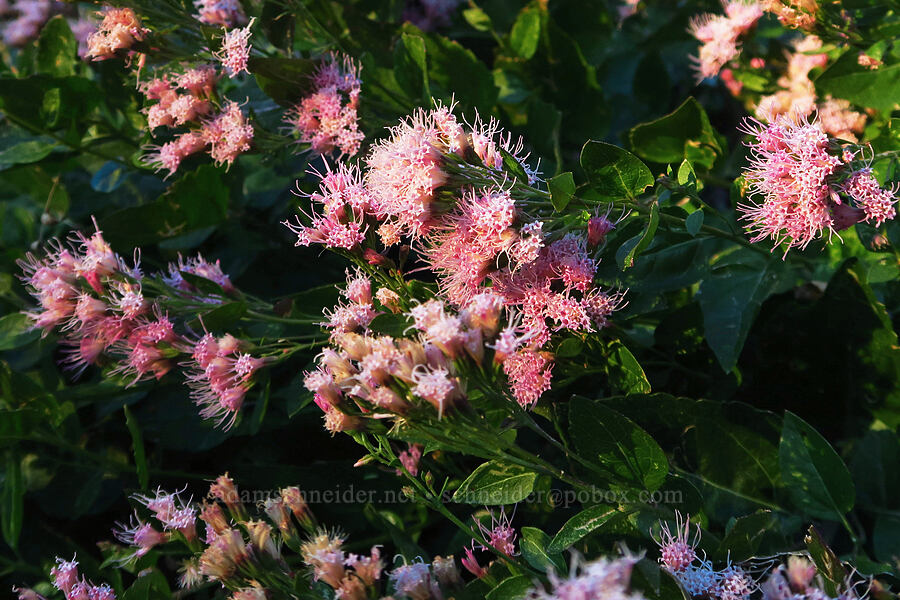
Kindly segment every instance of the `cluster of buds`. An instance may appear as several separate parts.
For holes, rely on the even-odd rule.
[[[55,587],[62,592],[67,600],[115,600],[116,596],[112,588],[107,584],[95,585],[79,574],[78,563],[74,557],[70,562],[57,557],[57,565],[51,569],[51,576]],[[33,592],[31,596],[25,598],[42,598]]]
[[[740,38],[753,28],[764,12],[757,0],[723,0],[725,15],[705,14],[691,20],[690,32],[702,44],[697,57],[692,57],[697,65],[697,75],[700,80],[718,75],[721,69],[740,55]]]
[[[815,112],[824,131],[830,135],[853,142],[857,142],[857,135],[862,133],[866,123],[866,114],[851,110],[849,101],[828,97],[823,101],[818,101],[814,84],[808,75],[815,68],[824,68],[828,60],[827,54],[815,52],[823,46],[819,37],[809,35],[797,41],[794,47],[794,52],[789,54],[785,74],[776,81],[780,89],[773,94],[761,98],[755,110],[757,118],[773,123],[781,115],[800,115],[808,118]]]
[[[770,238],[779,243],[785,240],[788,250],[792,247],[805,248],[812,240],[822,237],[825,230],[830,234],[863,221],[872,222],[876,227],[895,216],[896,189],[882,189],[867,164],[854,160],[856,151],[827,136],[818,122],[811,123],[800,117],[783,116],[768,126],[755,121],[746,121],[743,131],[756,138],[748,144],[751,152],[751,165],[743,172],[753,193],[764,197],[761,204],[739,206],[754,241]]]
[[[721,600],[748,600],[750,596],[757,588],[756,583],[744,569],[730,562],[722,569],[716,571],[710,561],[700,558],[696,551],[700,538],[700,529],[698,524],[693,534],[689,517],[683,517],[677,512],[674,532],[665,524],[661,522],[661,532],[657,543],[660,549],[660,564],[679,582],[686,593],[691,597]]]
[[[819,4],[818,0],[761,0],[766,11],[776,15],[781,23],[790,28],[809,30],[813,28],[817,20],[817,13],[819,9]]]
[[[346,539],[339,534],[321,530],[309,538],[300,548],[303,560],[312,572],[313,581],[322,581],[335,591],[335,597],[348,600],[363,600],[380,596],[388,585],[393,591],[394,597],[416,600],[442,600],[446,597],[442,589],[458,589],[462,581],[453,557],[444,558],[437,556],[431,564],[418,560],[397,566],[389,573],[384,572],[384,563],[378,546],[372,547],[368,556],[344,553],[342,547]]]
[[[139,18],[131,8],[119,8],[109,7],[104,11],[97,14],[103,19],[97,29],[88,39],[88,57],[95,61],[113,58],[120,52],[129,50],[135,43],[144,40],[149,30],[143,27]]]
[[[644,596],[639,592],[629,589],[632,570],[640,558],[628,555],[615,559],[601,558],[592,562],[582,563],[579,557],[574,558],[568,577],[561,577],[552,570],[549,574],[550,585],[548,590],[541,587],[531,589],[526,596],[527,600],[644,600]]]
[[[180,365],[185,368],[188,384],[203,416],[232,424],[253,381],[253,374],[267,362],[246,352],[246,344],[228,335],[216,339],[208,333],[196,341],[177,332],[166,307],[178,307],[173,298],[186,299],[190,307],[220,304],[225,296],[202,294],[186,276],[204,279],[219,286],[224,294],[234,294],[236,290],[217,262],[210,263],[198,255],[169,265],[168,273],[146,278],[137,264],[130,266],[114,252],[98,230],[89,237],[77,232],[70,247],[52,241],[44,258],[29,254],[18,263],[23,270],[22,279],[39,305],[38,309],[25,313],[36,327],[48,333],[57,329],[64,337],[65,354],[64,366],[79,373],[89,365],[114,364],[111,372],[129,380],[129,385],[144,379],[160,378],[178,366],[178,359],[186,354],[191,358]],[[163,293],[147,295],[145,289],[157,290],[162,287]]]
[[[190,359],[180,364],[185,368],[185,375],[192,399],[201,407],[200,414],[203,418],[217,420],[218,425],[230,428],[233,424],[248,392],[253,384],[253,376],[265,363],[265,358],[254,358],[251,354],[241,351],[245,343],[228,334],[217,338],[207,333],[187,348],[190,352]]]
[[[358,126],[358,107],[361,88],[360,67],[352,58],[331,53],[326,56],[312,79],[313,91],[292,108],[284,118],[291,132],[297,134],[301,143],[308,143],[316,154],[324,155],[337,150],[341,156],[353,156],[358,153],[364,136]]]
[[[228,28],[247,24],[247,18],[239,0],[194,0],[194,4],[197,10],[196,18],[201,22],[208,25],[219,26]]]
[[[145,83],[141,88],[146,98],[156,102],[145,109],[151,133],[159,127],[186,128],[172,140],[160,146],[152,147],[153,151],[144,160],[159,170],[167,170],[170,175],[175,172],[185,157],[206,150],[217,164],[230,164],[242,153],[249,150],[254,131],[236,102],[226,101],[219,112],[215,114],[212,99],[218,77],[216,70],[208,65],[190,69],[176,76],[164,75]]]

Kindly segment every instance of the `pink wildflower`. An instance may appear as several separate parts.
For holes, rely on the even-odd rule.
[[[738,566],[730,565],[719,572],[716,593],[716,597],[721,600],[747,600],[751,594],[757,587],[754,581]]]
[[[675,533],[673,534],[668,525],[661,523],[661,529],[660,538],[657,542],[660,548],[661,556],[659,560],[669,571],[676,573],[684,571],[697,558],[696,549],[700,536],[700,529],[698,525],[695,532],[691,537],[690,526],[690,517],[688,516],[683,519],[680,513],[676,511]]]
[[[491,548],[497,552],[507,556],[512,557],[517,555],[516,546],[517,533],[511,524],[511,518],[506,515],[505,511],[501,509],[499,516],[495,516],[491,511],[491,523],[489,527],[484,525],[481,521],[476,519],[476,523],[482,535],[487,543],[487,546],[480,546],[484,549]]]
[[[415,600],[428,600],[441,597],[439,588],[430,571],[429,565],[422,562],[412,562],[398,567],[391,572],[390,579],[397,593]]]
[[[866,221],[873,221],[876,227],[896,216],[896,194],[897,186],[887,189],[881,188],[874,176],[871,168],[866,167],[852,173],[842,186],[842,191],[853,199],[864,212]]]
[[[698,75],[701,80],[719,74],[720,70],[739,55],[739,38],[749,30],[753,28],[764,12],[756,0],[731,0],[723,2],[726,15],[705,14],[691,21],[690,31],[702,44],[698,56],[693,59],[698,65]]]
[[[177,76],[176,81],[177,87],[187,90],[193,95],[200,98],[209,97],[212,93],[215,87],[218,77],[215,69],[210,65],[204,65],[192,68]],[[164,98],[159,100],[163,102]]]
[[[60,558],[56,558],[57,565],[51,569],[51,575],[54,581],[54,586],[61,591],[68,597],[72,589],[77,583],[79,574],[77,569],[78,563],[74,558],[70,561],[65,561]]]
[[[643,596],[639,593],[630,590],[630,581],[632,569],[637,559],[631,555],[612,560],[605,558],[579,565],[579,558],[573,559],[569,578],[561,578],[554,571],[549,573],[551,590],[534,589],[525,597],[529,600],[569,600],[610,599],[615,598],[635,600],[643,600]]]
[[[245,24],[247,19],[239,0],[194,0],[194,4],[198,11],[196,16],[199,21],[208,25],[214,25],[226,27],[232,27]]]
[[[503,369],[509,381],[514,399],[524,408],[530,408],[537,402],[541,395],[551,387],[551,375],[553,363],[541,353],[526,349],[522,349],[508,356],[503,362]]]
[[[132,9],[128,8],[109,8],[104,12],[98,13],[103,19],[96,32],[90,35],[87,42],[88,46],[88,56],[95,61],[113,58],[118,51],[129,49],[136,42],[143,41],[149,30],[141,26],[141,22]]]
[[[312,150],[318,154],[325,154],[337,149],[341,155],[352,156],[358,152],[364,136],[359,130],[357,110],[361,86],[359,65],[349,57],[340,58],[332,53],[327,56],[313,78],[315,89],[311,94],[303,98],[286,116],[286,122],[299,136],[301,142],[311,144]]]
[[[769,238],[777,242],[788,241],[788,247],[805,247],[813,240],[822,236],[824,230],[833,231],[833,220],[829,210],[833,192],[827,180],[843,165],[841,159],[830,154],[828,137],[817,123],[809,123],[804,119],[792,119],[781,117],[773,125],[765,126],[757,122],[746,122],[744,131],[755,136],[756,140],[749,144],[751,151],[751,166],[743,173],[750,184],[752,192],[763,197],[763,204],[740,206],[747,228],[754,235],[751,242]]]
[[[200,254],[185,259],[179,254],[177,262],[168,264],[168,274],[162,276],[162,281],[167,285],[195,295],[198,291],[194,285],[185,280],[182,274],[186,273],[206,279],[219,285],[225,293],[234,293],[236,289],[230,280],[229,276],[223,272],[219,260],[214,263],[208,262]]]
[[[488,569],[480,565],[474,553],[474,541],[473,546],[465,548],[465,557],[462,558],[460,562],[467,571],[479,579],[487,575]]]
[[[253,126],[248,123],[238,104],[233,101],[227,101],[223,110],[219,114],[205,122],[202,131],[203,139],[211,145],[210,154],[218,166],[224,163],[230,166],[239,155],[250,149],[254,133]]]
[[[117,523],[117,528],[113,530],[115,537],[123,543],[138,548],[132,557],[138,557],[143,556],[157,545],[164,543],[168,540],[168,536],[164,533],[154,529],[151,524],[140,521],[137,515],[133,515],[131,524]]]
[[[372,199],[362,182],[360,171],[356,166],[343,163],[335,171],[328,167],[324,176],[314,171],[321,179],[318,191],[308,195],[312,207],[309,214],[302,213],[310,225],[305,225],[300,217],[296,217],[296,225],[287,221],[281,222],[298,236],[296,244],[307,246],[315,242],[331,248],[353,249],[364,242],[367,226],[364,221],[366,213],[370,210]],[[322,209],[321,215],[315,208],[319,204]]]
[[[422,456],[423,447],[418,444],[409,444],[408,450],[404,450],[397,456],[402,466],[410,475],[414,477],[418,475],[418,468],[419,462]],[[402,476],[402,471],[397,468],[397,474]]]
[[[226,71],[229,77],[233,78],[242,72],[249,73],[247,66],[250,55],[250,48],[249,39],[251,35],[250,29],[255,21],[255,17],[250,19],[249,23],[245,28],[239,29],[233,29],[224,33],[221,49],[214,56],[219,59]]]
[[[220,338],[214,346],[207,333],[195,343],[191,351],[192,359],[181,364],[188,369],[186,376],[192,399],[201,407],[200,416],[210,419],[217,419],[220,426],[224,424],[226,430],[232,426],[243,403],[244,398],[252,385],[253,374],[264,365],[265,360],[240,352],[235,348],[229,348],[223,344],[224,338]]]
[[[439,367],[430,370],[421,364],[413,373],[415,386],[412,391],[418,397],[428,402],[438,411],[439,418],[441,417],[458,388],[455,379],[450,378],[447,370]]]
[[[373,197],[373,206],[376,216],[395,225],[397,229],[394,235],[382,236],[382,241],[386,246],[398,242],[400,236],[407,235],[419,237],[425,234],[433,224],[431,207],[436,189],[446,181],[448,175],[443,171],[441,151],[435,146],[439,141],[432,114],[420,110],[392,129],[390,138],[376,143],[366,161],[369,169],[366,175],[366,184]]]

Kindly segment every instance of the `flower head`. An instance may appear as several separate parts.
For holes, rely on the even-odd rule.
[[[251,18],[247,26],[241,29],[233,29],[224,33],[221,48],[214,56],[219,59],[226,71],[229,77],[234,78],[242,72],[248,72],[247,67],[250,54],[250,48],[249,39],[251,35],[250,29],[255,21],[255,17]]]

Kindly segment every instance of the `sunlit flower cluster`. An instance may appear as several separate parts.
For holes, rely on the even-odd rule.
[[[526,597],[529,600],[641,600],[645,597],[639,592],[630,590],[631,572],[639,557],[626,556],[616,559],[601,558],[590,562],[584,562],[578,557],[574,558],[568,578],[551,571],[549,575],[550,582],[549,589],[537,588],[531,590]]]
[[[43,259],[31,254],[19,262],[23,272],[22,279],[38,303],[38,309],[25,313],[36,327],[48,332],[56,330],[63,336],[64,366],[79,374],[90,365],[110,366],[110,374],[120,376],[130,385],[145,379],[158,379],[179,366],[177,361],[187,355],[192,358],[182,364],[194,399],[202,408],[201,415],[231,425],[253,381],[253,375],[266,361],[247,353],[247,344],[229,336],[216,339],[207,333],[198,340],[176,331],[176,323],[168,313],[169,298],[178,298],[192,307],[217,305],[229,294],[237,293],[228,276],[223,273],[218,262],[210,263],[199,255],[170,264],[167,272],[152,278],[145,277],[138,263],[131,265],[115,253],[98,230],[89,237],[76,232],[70,247],[54,241]],[[219,286],[221,293],[209,293],[208,286]],[[204,280],[208,282],[202,291],[194,284]]]
[[[318,154],[328,154],[337,150],[341,156],[353,156],[358,153],[364,136],[358,125],[358,108],[361,89],[360,65],[350,57],[333,54],[327,55],[311,80],[313,91],[307,95],[287,113],[285,120],[290,130],[298,136],[300,142],[310,144],[312,151]]]
[[[788,27],[809,30],[816,24],[817,14],[819,8],[819,4],[818,0],[761,0],[766,11],[775,14],[781,23]]]
[[[115,600],[116,596],[112,588],[106,583],[96,585],[87,580],[84,576],[79,576],[78,563],[74,557],[70,562],[57,557],[57,565],[50,570],[54,586],[64,594],[66,600]]]
[[[221,48],[215,55],[230,78],[234,78],[243,72],[248,72],[247,67],[250,55],[250,48],[249,39],[251,35],[251,27],[256,19],[252,17],[246,27],[233,29],[224,33]]]
[[[167,170],[170,175],[175,172],[186,157],[202,151],[207,151],[217,164],[225,163],[229,165],[242,153],[249,150],[254,131],[236,102],[226,101],[217,115],[212,100],[218,76],[216,70],[211,66],[206,65],[192,68],[178,75],[163,75],[143,84],[141,89],[147,99],[156,102],[145,109],[148,125],[152,133],[159,127],[182,128],[173,140],[152,148],[153,150],[144,160],[159,170]]]
[[[143,41],[149,30],[143,27],[140,20],[131,8],[107,8],[104,12],[98,13],[102,20],[97,29],[88,39],[88,56],[93,60],[103,60],[115,57],[117,53],[130,49],[137,42]]]
[[[769,237],[777,243],[786,242],[787,247],[805,248],[811,241],[864,220],[878,225],[895,216],[895,190],[881,189],[869,169],[858,165],[851,148],[842,148],[837,141],[829,138],[819,123],[783,115],[770,126],[747,120],[744,131],[756,138],[750,142],[751,162],[743,174],[750,185],[751,193],[762,197],[762,202],[739,207],[755,242]]]
[[[697,65],[697,75],[699,79],[716,76],[724,66],[736,58],[740,53],[740,37],[753,28],[764,12],[757,0],[723,0],[725,15],[713,14],[704,14],[692,20],[690,30],[693,36],[702,43],[697,57],[692,57]]]

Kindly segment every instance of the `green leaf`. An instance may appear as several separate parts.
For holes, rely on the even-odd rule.
[[[625,416],[597,401],[575,396],[570,403],[569,418],[569,432],[578,451],[588,460],[596,465],[601,476],[614,485],[649,491],[656,491],[665,481],[668,471],[668,462],[663,451],[650,435]]]
[[[824,577],[825,581],[824,591],[830,596],[835,597],[839,596],[839,590],[843,589],[844,583],[847,579],[848,573],[836,555],[824,541],[814,526],[810,526],[804,540],[810,555],[817,568],[818,573]]]
[[[551,196],[551,203],[557,212],[563,212],[575,193],[575,185],[572,172],[564,172],[548,180],[547,183]]]
[[[706,168],[711,168],[722,148],[703,108],[692,96],[673,112],[656,120],[635,126],[629,133],[631,148],[641,158],[658,163],[680,163],[686,158]]]
[[[39,338],[41,334],[39,329],[34,328],[34,324],[30,318],[22,313],[11,313],[0,318],[0,351],[9,350],[21,347]]]
[[[194,230],[218,224],[225,220],[228,206],[228,189],[222,177],[224,170],[209,165],[204,165],[187,174],[155,201],[141,206],[123,209],[110,215],[101,221],[101,227],[108,242],[114,247],[130,248],[152,244],[161,240],[178,236]]]
[[[448,103],[454,96],[461,103],[487,111],[494,105],[497,95],[492,73],[484,63],[476,57],[474,53],[457,42],[436,34],[426,34],[408,22],[401,30],[405,33],[421,36],[425,41],[429,82],[432,96]]]
[[[616,508],[606,505],[596,505],[581,511],[566,522],[557,533],[547,547],[547,551],[551,553],[558,553],[567,549],[597,529],[603,526],[620,513]]]
[[[25,487],[23,479],[20,460],[14,452],[8,452],[5,460],[2,491],[0,489],[0,522],[4,539],[9,547],[16,549],[23,524]]]
[[[586,173],[593,189],[601,195],[611,197],[623,197],[634,198],[655,182],[654,178],[648,167],[639,159],[628,151],[608,143],[590,140],[584,146],[581,153],[580,162]]]
[[[78,59],[77,54],[77,43],[65,17],[59,14],[48,21],[44,26],[39,37],[36,60],[38,70],[42,73],[58,77],[74,75]]]
[[[495,461],[491,461],[481,465],[461,484],[454,494],[452,501],[458,503],[492,505],[514,504],[523,500],[529,496],[533,490],[537,477],[536,473],[518,465],[506,464]]]
[[[514,24],[510,33],[510,45],[515,52],[521,57],[527,60],[531,58],[535,53],[539,43],[541,31],[541,13],[539,8],[535,6],[526,6],[519,14]]]
[[[493,28],[492,22],[490,16],[482,9],[478,7],[472,7],[462,11],[463,17],[475,30],[483,32],[491,31]]]
[[[128,589],[121,596],[122,600],[160,600],[172,597],[171,591],[164,575],[155,569],[151,570],[148,569],[141,574]]]
[[[607,371],[609,375],[611,386],[619,393],[649,393],[652,389],[643,369],[629,349],[620,342],[616,341],[610,344],[610,352],[607,358]]]
[[[126,424],[132,439],[133,450],[136,472],[141,490],[147,490],[149,483],[149,474],[142,434],[139,424],[128,406],[126,404],[123,408],[126,419]]]
[[[426,57],[426,48],[424,39],[419,35],[403,33],[394,50],[394,63],[393,67],[395,78],[403,90],[412,98],[430,98]]]
[[[47,156],[59,144],[50,137],[39,137],[20,142],[0,150],[0,171],[17,164],[26,164],[38,162]]]
[[[678,184],[682,186],[692,185],[696,185],[696,176],[691,162],[686,158],[679,167],[677,177]]]
[[[888,514],[881,514],[876,516],[875,522],[873,527],[872,544],[875,557],[879,560],[890,563],[894,561],[900,554],[900,516]]]
[[[800,418],[788,411],[785,415],[779,450],[779,463],[783,481],[794,504],[806,514],[818,518],[840,521],[854,506],[855,494],[852,478],[845,464],[824,437]]]
[[[634,266],[634,261],[637,256],[650,245],[656,233],[659,222],[659,207],[658,203],[654,201],[651,205],[650,213],[646,228],[638,235],[625,242],[616,252],[616,259],[621,268],[624,270]]]
[[[567,358],[576,357],[582,353],[584,346],[584,342],[579,338],[571,337],[563,340],[556,349],[554,353],[557,357]]]
[[[412,326],[413,322],[404,314],[383,313],[375,317],[369,324],[369,330],[383,335],[400,336]]]
[[[765,510],[754,514],[732,519],[728,523],[725,536],[720,543],[717,551],[717,555],[726,555],[737,562],[752,558],[757,552],[765,534],[776,529],[779,521],[771,511]]]
[[[774,256],[767,255],[742,247],[713,260],[711,273],[702,282],[696,296],[702,311],[706,339],[724,371],[730,372],[736,365],[747,336],[763,302],[772,294],[782,290],[790,283],[788,270],[785,262]]]
[[[548,535],[540,529],[532,527],[522,527],[521,532],[520,550],[523,557],[533,567],[543,572],[553,569],[555,573],[566,573],[566,567],[562,555],[557,551],[551,551],[548,547],[551,541]]]
[[[895,107],[900,96],[900,64],[885,66],[872,70],[858,64],[856,51],[847,51],[825,70],[815,81],[816,91],[823,95],[829,94],[835,97],[844,99],[861,106],[874,108],[880,111],[889,112]]]
[[[696,236],[702,227],[704,222],[704,214],[702,209],[697,209],[688,216],[685,221],[685,228],[691,236]]]
[[[523,599],[531,588],[534,587],[534,583],[530,577],[523,575],[517,575],[504,580],[492,590],[485,595],[485,600],[519,600]]]

